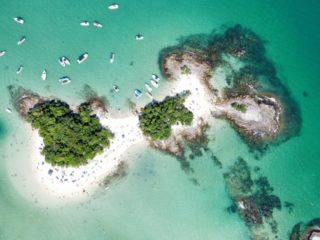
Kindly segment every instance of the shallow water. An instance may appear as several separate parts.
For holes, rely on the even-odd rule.
[[[76,2],[56,1],[4,1],[0,0],[0,50],[7,50],[7,54],[0,59],[0,148],[0,239],[175,239],[249,239],[248,229],[237,214],[230,214],[226,209],[231,203],[222,175],[240,155],[253,167],[258,165],[282,201],[292,202],[295,206],[291,214],[285,209],[274,214],[279,226],[279,239],[288,239],[287,235],[295,223],[309,220],[320,215],[318,170],[320,166],[318,140],[320,133],[319,117],[320,94],[318,58],[320,51],[317,46],[320,41],[320,2],[315,0],[273,1],[215,1],[205,0],[119,1],[120,9],[113,12],[107,10],[107,2],[81,0]],[[274,61],[280,78],[300,106],[303,121],[300,135],[270,149],[257,161],[243,141],[228,124],[217,120],[209,133],[211,151],[223,163],[223,169],[219,169],[206,153],[190,161],[194,172],[188,174],[182,170],[178,161],[172,157],[147,148],[143,151],[129,150],[123,159],[128,159],[128,175],[116,183],[107,191],[102,191],[84,203],[71,203],[64,206],[43,206],[25,198],[37,189],[26,189],[28,171],[27,161],[30,145],[25,126],[15,113],[7,114],[4,109],[11,105],[7,85],[19,85],[47,96],[56,96],[73,104],[81,102],[84,98],[83,87],[88,84],[99,94],[107,97],[113,110],[120,108],[123,113],[127,108],[127,98],[133,99],[134,88],[144,88],[144,82],[149,81],[151,73],[159,73],[158,58],[161,49],[177,44],[179,37],[202,33],[208,34],[225,24],[230,25],[237,23],[251,29],[267,41],[267,55]],[[100,20],[104,25],[103,29],[79,27],[80,20]],[[72,60],[71,67],[63,68],[58,64],[58,58],[64,54]],[[75,63],[76,58],[84,52],[90,53],[88,61],[80,65]],[[70,76],[73,83],[62,87],[57,80],[64,75]],[[26,18],[26,25],[15,24],[12,19],[15,15]],[[40,77],[44,67],[49,71],[47,81],[42,81]],[[20,47],[15,44],[24,34],[28,39]],[[108,63],[110,52],[116,52],[116,58],[113,64]],[[26,67],[21,75],[16,75],[16,70],[21,63]],[[110,92],[114,83],[122,89],[117,94]],[[139,33],[145,36],[145,41],[135,41],[134,36]],[[155,91],[154,96],[165,90],[162,83],[159,89]],[[137,102],[141,105],[149,100],[145,96]],[[17,178],[11,176],[18,172]]]

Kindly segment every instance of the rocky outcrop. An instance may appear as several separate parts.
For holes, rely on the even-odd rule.
[[[217,103],[212,114],[216,117],[222,117],[227,119],[232,122],[242,135],[254,141],[260,141],[274,138],[279,133],[280,127],[280,118],[282,110],[280,103],[274,97],[262,96],[248,96],[241,96],[234,98],[229,98],[224,100]]]
[[[26,117],[30,109],[31,109],[38,104],[44,102],[45,100],[45,99],[34,93],[25,93],[18,97],[15,103],[15,107],[22,117]]]
[[[301,222],[295,225],[292,229],[290,236],[290,240],[320,240],[320,218],[315,218],[305,224]]]

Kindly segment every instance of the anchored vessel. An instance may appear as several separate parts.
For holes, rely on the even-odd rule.
[[[7,52],[3,50],[1,51],[0,52],[0,57],[4,56],[6,53]]]
[[[84,21],[80,23],[81,26],[85,26],[86,27],[90,25],[89,21]]]
[[[19,41],[18,40],[17,45],[20,45],[24,43],[26,39],[26,37],[22,36],[24,37],[21,37]]]
[[[136,35],[135,39],[136,37],[136,40],[143,40],[144,38],[144,36],[140,34]]]
[[[88,57],[88,53],[85,53],[81,55],[77,60],[78,64],[80,64],[84,62]]]
[[[135,89],[134,92],[134,94],[136,98],[140,98],[142,96],[142,92],[138,89]]]
[[[23,18],[19,17],[15,17],[13,18],[15,22],[22,24],[26,23],[25,22],[25,20]]]
[[[47,71],[48,70],[44,69],[41,76],[42,80],[46,80],[47,76]]]
[[[58,80],[62,85],[66,85],[70,83],[71,81],[71,79],[67,76],[65,76],[63,77]]]
[[[111,10],[114,10],[119,8],[119,5],[117,4],[112,4],[107,7]]]
[[[110,63],[113,63],[115,58],[115,53],[112,52],[110,55]]]
[[[101,28],[103,26],[100,22],[96,21],[94,21],[93,24],[96,28],[97,27]]]
[[[22,71],[24,67],[22,66],[24,65],[20,65],[16,72],[18,73],[16,74],[20,74]]]

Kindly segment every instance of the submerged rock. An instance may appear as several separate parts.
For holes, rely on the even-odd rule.
[[[316,218],[312,220],[305,224],[301,222],[296,224],[292,229],[290,236],[290,240],[320,240],[320,218]]]

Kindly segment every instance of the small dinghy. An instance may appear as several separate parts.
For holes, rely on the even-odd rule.
[[[160,78],[158,75],[154,74],[152,74],[152,79],[156,81],[157,82],[159,82]]]
[[[135,39],[136,37],[136,41],[137,39],[139,41],[144,39],[144,36],[140,34],[136,35]]]
[[[71,83],[71,79],[67,76],[65,76],[63,77],[58,80],[62,85],[66,85],[70,83]]]
[[[114,83],[113,88],[115,92],[119,92],[120,88],[116,85]]]
[[[18,40],[17,45],[20,45],[24,43],[26,39],[26,37],[22,36],[24,37],[21,37],[19,41]]]
[[[82,26],[86,27],[90,26],[90,25],[89,21],[83,21],[79,24]]]
[[[145,86],[148,92],[152,92],[153,89],[151,87],[148,83],[145,83]]]
[[[140,98],[142,96],[142,92],[138,89],[135,89],[134,92],[134,94],[136,98]]]
[[[24,24],[25,22],[25,20],[23,18],[19,17],[15,17],[12,19],[16,22],[20,24]]]
[[[115,59],[115,53],[112,52],[110,55],[110,63],[113,63]]]
[[[8,107],[7,109],[6,107],[6,112],[11,113],[12,113],[12,109]]]
[[[108,9],[113,10],[115,10],[119,8],[119,5],[117,4],[112,4],[108,6]]]
[[[158,82],[153,79],[150,80],[150,81],[153,86],[153,87],[158,88],[159,85]]]
[[[0,57],[4,56],[6,53],[7,52],[3,50],[1,51],[0,52]]]
[[[24,67],[21,65],[20,65],[16,72],[18,74],[20,74],[22,71]]]
[[[81,55],[77,60],[78,64],[80,64],[84,62],[88,57],[88,53],[85,53]]]
[[[47,77],[47,71],[48,70],[44,69],[41,76],[42,80],[45,81]]]
[[[94,21],[93,24],[96,28],[97,27],[102,28],[103,26],[100,22],[96,21]]]

